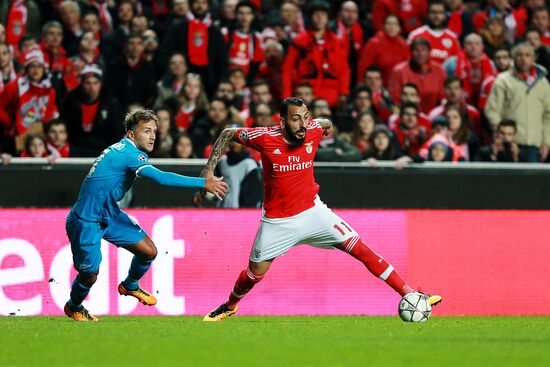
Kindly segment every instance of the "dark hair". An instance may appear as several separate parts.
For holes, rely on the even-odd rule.
[[[143,42],[144,38],[143,35],[138,33],[133,32],[129,34],[128,34],[125,39],[124,43],[127,44],[128,44],[131,39],[136,38],[140,38]]]
[[[380,68],[377,66],[373,64],[373,65],[368,66],[365,71],[365,75],[368,72],[376,72],[381,73]]]
[[[50,120],[44,124],[44,128],[46,132],[47,133],[48,133],[50,129],[54,126],[58,125],[62,125],[66,127],[67,127],[65,122],[62,120],[58,118],[55,118]]]
[[[468,143],[470,122],[469,116],[466,110],[462,109],[457,106],[450,105],[445,110],[445,115],[448,121],[447,113],[452,110],[457,111],[461,119],[461,123],[456,134],[453,139],[457,145],[465,144]],[[448,128],[450,125],[448,122]]]
[[[229,69],[227,73],[228,77],[236,73],[240,73],[241,74],[246,78],[246,74],[242,68],[238,67],[234,67],[234,68]]]
[[[253,90],[256,87],[264,85],[268,87],[269,89],[269,83],[264,79],[257,79],[253,81],[251,87]]]
[[[538,33],[539,37],[542,37],[542,33],[539,29],[532,27],[530,27],[526,30],[525,35],[526,37],[528,33],[534,33],[532,32]]]
[[[531,13],[532,14],[531,17],[536,13],[541,12],[545,12],[549,15],[550,15],[550,11],[547,7],[543,5],[544,6],[537,7],[532,10]]]
[[[43,133],[39,132],[35,133],[32,133],[27,135],[25,139],[25,149],[26,153],[30,156],[30,147],[34,139],[39,139],[43,142],[46,152],[48,152],[47,143],[47,141]]]
[[[463,81],[458,76],[454,75],[447,77],[444,82],[444,87],[446,88],[450,85],[455,82],[457,82],[459,83],[461,88],[463,88]]]
[[[251,9],[255,17],[257,16],[257,8],[256,4],[251,1],[246,0],[242,0],[238,2],[235,8],[235,13],[242,7],[247,7]]]
[[[431,50],[431,46],[429,42],[429,41],[424,38],[415,38],[410,45],[410,51],[412,52],[415,48],[417,46],[424,46]]]
[[[181,138],[187,138],[193,143],[192,139],[190,134],[186,132],[181,132],[176,134],[173,140],[173,142],[171,152],[171,156],[174,158],[181,158],[176,156],[177,147],[178,143]],[[196,157],[195,155],[194,148],[193,144],[191,144],[192,149],[190,158]]]
[[[290,97],[292,98],[287,98],[282,101],[280,106],[280,110],[279,112],[281,117],[286,120],[288,114],[288,110],[291,105],[296,106],[303,106],[306,104],[301,99],[294,97]]]
[[[152,120],[158,123],[158,118],[155,112],[151,110],[147,109],[140,108],[126,114],[124,122],[126,131],[130,131],[130,130],[134,131],[139,124],[143,122],[147,122]]]
[[[311,83],[309,82],[301,82],[297,84],[296,89],[296,90],[301,87],[306,87],[312,89],[313,89],[313,87]]]
[[[412,88],[416,90],[417,94],[419,94],[419,90],[418,86],[415,83],[409,82],[405,84],[404,84],[401,89],[401,93],[406,87],[408,87]]]
[[[500,52],[501,51],[506,51],[510,57],[511,55],[511,51],[509,46],[507,45],[503,45],[496,47],[493,54],[496,55],[496,53]]]
[[[354,99],[362,92],[367,92],[369,95],[369,97],[372,97],[372,93],[369,87],[363,84],[359,84],[361,85],[357,85],[353,91],[353,99]]]
[[[224,106],[229,112],[230,106],[227,100],[223,98],[214,96],[210,101],[209,104],[210,105],[214,102],[219,102],[223,103]]]
[[[402,119],[405,109],[409,108],[413,108],[416,112],[418,115],[419,111],[419,108],[417,104],[410,102],[405,102],[401,105],[400,110],[400,111],[399,115]]]
[[[26,33],[19,39],[18,43],[18,47],[20,50],[24,42],[26,42],[30,40],[34,40],[36,43],[37,39],[37,38],[31,34],[27,33]]]
[[[503,119],[498,125],[497,129],[501,127],[513,127],[515,132],[517,132],[517,124],[514,120],[510,119]]]
[[[441,5],[445,7],[445,4],[443,0],[431,0],[428,5],[428,9],[433,5]]]

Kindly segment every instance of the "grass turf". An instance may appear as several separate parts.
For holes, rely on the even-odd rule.
[[[219,323],[202,323],[200,317],[102,317],[100,323],[77,323],[66,317],[0,317],[0,366],[203,366],[369,366],[550,366],[550,317],[434,317],[427,323],[418,324],[401,322],[397,317],[256,317],[236,316]]]

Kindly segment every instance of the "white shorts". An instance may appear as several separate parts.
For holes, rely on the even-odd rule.
[[[290,248],[302,244],[306,244],[315,247],[327,249],[332,249],[334,245],[346,242],[350,238],[359,236],[356,231],[328,208],[317,195],[315,199],[315,206],[294,216],[285,218],[262,218],[254,243],[250,256],[250,260],[254,262],[259,262],[266,261],[285,254]]]

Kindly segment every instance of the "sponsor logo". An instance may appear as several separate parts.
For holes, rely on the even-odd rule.
[[[239,134],[239,138],[243,141],[247,141],[249,137],[248,135],[248,131],[246,130],[241,130],[241,132]]]
[[[274,150],[273,153],[274,154],[281,154],[280,148],[279,150],[278,148]]]

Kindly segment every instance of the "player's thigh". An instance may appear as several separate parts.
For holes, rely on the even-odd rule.
[[[66,222],[66,230],[71,246],[74,268],[80,273],[95,273],[99,271],[99,266],[102,260],[101,249],[101,241],[104,231],[104,226],[99,223],[87,222],[70,216]]]
[[[104,233],[103,238],[118,247],[126,247],[134,245],[140,242],[146,237],[148,238],[146,232],[122,210],[119,214],[110,221]]]
[[[302,222],[300,228],[303,228],[302,234],[304,243],[315,247],[324,248],[328,248],[337,247],[354,237],[358,237],[357,233],[349,224],[325,205],[316,205],[316,206]]]
[[[297,244],[297,238],[294,224],[292,220],[286,219],[279,219],[275,220],[262,220],[254,241],[250,256],[250,261],[257,263],[268,261],[285,254],[289,249]]]

